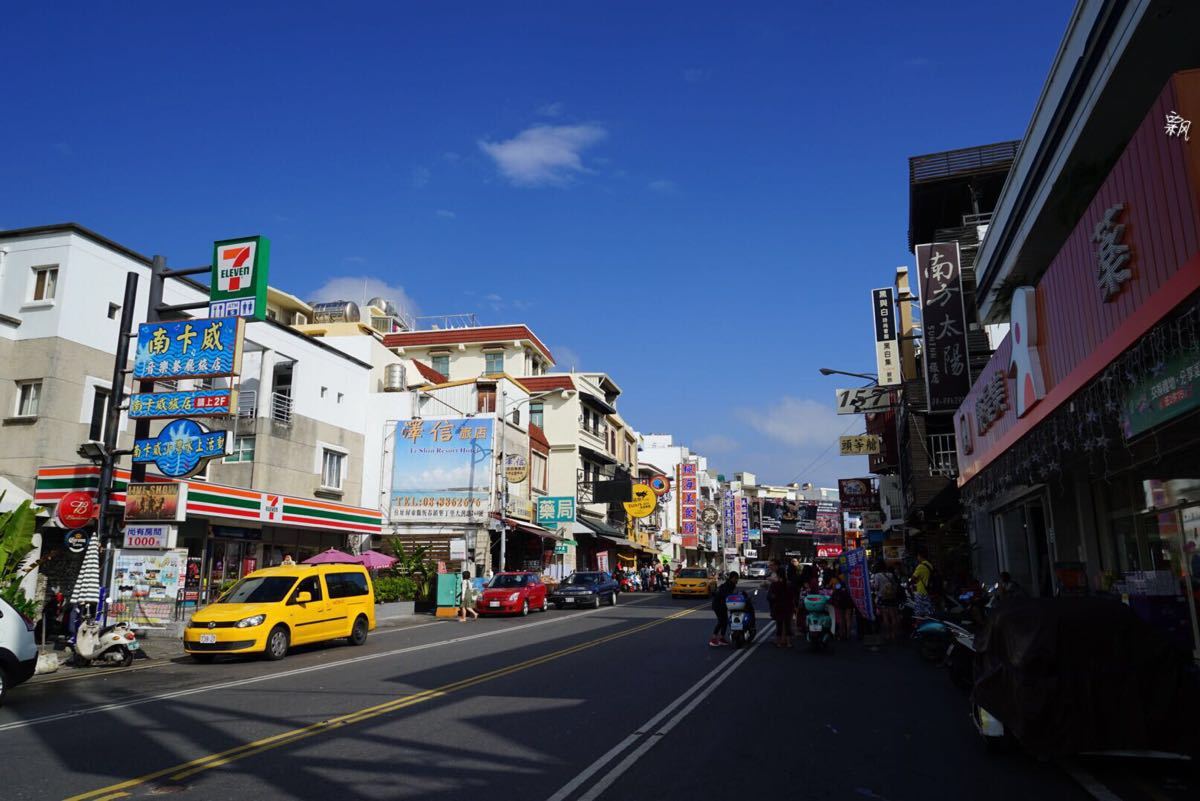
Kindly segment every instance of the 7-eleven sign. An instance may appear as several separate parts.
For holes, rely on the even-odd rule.
[[[260,519],[266,522],[281,522],[283,509],[282,495],[264,494],[262,504],[260,508]]]
[[[265,320],[270,242],[265,237],[254,236],[239,239],[225,240],[214,243],[209,313],[209,317],[246,317]]]

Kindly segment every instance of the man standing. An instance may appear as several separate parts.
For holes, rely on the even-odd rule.
[[[913,600],[914,610],[914,615],[918,617],[929,617],[932,613],[932,602],[930,596],[930,589],[933,573],[933,567],[929,559],[927,550],[923,547],[917,549],[917,559],[918,563],[912,575],[914,594]]]
[[[735,570],[728,574],[726,579],[715,591],[712,598],[712,607],[717,619],[709,645],[714,646],[728,645],[727,633],[729,621],[725,598],[736,591],[739,575]]]

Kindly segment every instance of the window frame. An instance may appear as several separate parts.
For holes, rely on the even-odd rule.
[[[450,352],[431,352],[428,357],[431,369],[439,373],[449,379],[450,357]],[[440,368],[438,364],[439,360],[444,360],[444,366]]]
[[[227,464],[238,463],[253,462],[256,454],[256,434],[249,434],[247,435],[235,435],[232,447],[231,452],[223,458],[222,462]],[[250,448],[241,447],[239,446],[247,440],[251,442]],[[250,458],[245,458],[248,451]]]
[[[44,388],[43,379],[24,379],[16,381],[16,391],[14,417],[30,419],[38,417]],[[33,400],[32,405],[32,411],[22,411],[25,404],[25,391],[30,388],[34,389],[32,393]]]
[[[504,351],[485,351],[484,356],[485,362],[484,373],[488,375],[494,375],[504,373]],[[497,358],[499,361],[498,369],[491,369],[497,365],[493,363]]]
[[[111,388],[95,384],[92,387],[92,396],[90,418],[88,422],[89,428],[89,441],[104,442],[107,425],[108,413],[113,394]],[[97,405],[101,406],[99,420],[97,420]],[[104,400],[98,404],[101,395]]]
[[[60,268],[60,264],[46,264],[42,265],[34,265],[30,267],[32,278],[27,299],[29,303],[44,304],[52,304],[56,301],[58,280]],[[39,298],[39,282],[41,282],[41,290],[43,295]],[[44,294],[48,283],[49,285],[49,295]],[[48,281],[43,277],[52,274],[52,278]]]
[[[544,402],[537,401],[529,404],[529,423],[544,429]]]
[[[348,452],[326,445],[321,445],[320,463],[320,485],[322,489],[343,492],[347,470]],[[327,483],[327,461],[330,456],[336,457],[338,469],[337,484]]]

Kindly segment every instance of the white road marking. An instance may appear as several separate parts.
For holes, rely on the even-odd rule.
[[[665,718],[692,697],[691,702],[673,718],[656,731],[589,790],[579,801],[589,801],[596,798],[660,739],[688,714],[745,661],[756,648],[764,642],[774,626],[773,621],[759,631],[755,644],[739,654],[733,653],[644,724],[603,755],[550,797],[547,801],[563,801],[567,798],[613,759],[649,733]]]
[[[548,619],[430,643],[405,647],[322,664],[241,679],[118,702],[108,703],[0,725],[0,733],[47,723],[205,693],[228,689],[340,667],[398,655],[410,653],[501,635],[525,631],[532,628],[575,619],[602,611],[611,611],[612,607],[602,607],[572,615],[555,616]],[[623,605],[628,606],[649,600],[652,596],[642,599],[638,599]]]
[[[1121,797],[1114,793],[1106,786],[1073,761],[1065,761],[1060,764],[1066,772],[1097,801],[1122,801]]]

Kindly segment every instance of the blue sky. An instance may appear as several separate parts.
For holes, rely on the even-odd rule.
[[[51,16],[28,4],[6,8],[6,115],[0,130],[0,228],[76,220],[144,253],[164,253],[176,266],[204,263],[214,239],[257,232],[272,238],[272,283],[308,298],[382,291],[428,314],[475,311],[483,323],[527,322],[567,367],[608,371],[624,390],[621,411],[642,432],[671,432],[726,471],[749,470],[769,481],[810,480],[825,485],[866,468],[828,448],[855,418],[832,415],[834,379],[821,378],[816,368],[874,369],[868,291],[907,263],[907,156],[1022,136],[1074,2],[700,2],[344,3],[58,5]]]

